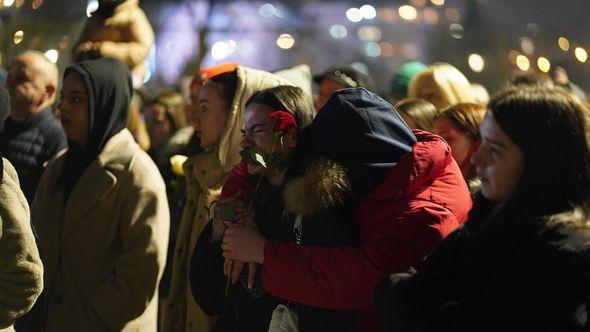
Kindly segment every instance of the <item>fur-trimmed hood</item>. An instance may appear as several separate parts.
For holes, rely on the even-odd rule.
[[[285,203],[285,211],[296,215],[300,214],[305,217],[324,209],[332,208],[347,201],[351,195],[351,185],[346,170],[340,165],[325,158],[316,158],[308,162],[304,175],[292,179],[288,181],[283,192],[283,196]]]

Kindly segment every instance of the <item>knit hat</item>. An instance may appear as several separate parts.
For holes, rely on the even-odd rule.
[[[407,93],[408,86],[413,77],[417,75],[420,72],[427,68],[427,66],[420,62],[415,61],[411,62],[408,62],[399,67],[397,71],[394,75],[391,81],[390,92],[393,94],[398,93],[403,94]]]

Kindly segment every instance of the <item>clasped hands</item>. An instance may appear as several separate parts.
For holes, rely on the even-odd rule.
[[[249,267],[248,272],[248,287],[252,289],[255,279],[256,271],[264,261],[264,247],[266,240],[259,231],[254,219],[254,213],[247,214],[247,204],[237,197],[219,200],[214,208],[212,230],[212,239],[216,241],[221,240],[222,255],[225,259],[224,264],[224,274],[235,284],[239,279],[240,274],[247,262]],[[234,206],[236,219],[231,223],[225,222],[219,218],[222,204],[233,204]]]

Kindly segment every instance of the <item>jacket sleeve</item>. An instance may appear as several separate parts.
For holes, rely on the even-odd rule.
[[[210,222],[201,233],[191,257],[190,272],[189,276],[192,294],[195,300],[207,315],[213,316],[222,314],[225,298],[225,289],[226,279],[223,273],[223,260],[221,251],[220,242],[210,242],[211,226]]]
[[[126,30],[128,41],[126,42],[102,41],[99,51],[102,56],[109,57],[114,57],[119,59],[126,63],[131,69],[144,62],[148,56],[149,50],[154,41],[154,34],[152,28],[143,11],[137,9],[129,19],[122,22],[112,22],[113,25],[128,25]]]
[[[249,201],[252,193],[252,189],[248,181],[248,173],[246,161],[242,160],[239,164],[237,164],[229,175],[227,180],[223,186],[221,196],[221,198],[225,198],[232,197],[238,192],[242,192],[244,201]]]
[[[99,286],[91,302],[91,308],[101,323],[112,328],[119,329],[126,323],[140,316],[151,302],[157,300],[156,293],[161,276],[165,265],[169,232],[169,211],[163,182],[154,177],[134,177],[125,194],[120,224],[121,254],[112,272]],[[155,165],[151,171],[157,172]]]
[[[5,167],[13,171],[3,175],[0,191],[0,317],[0,329],[11,326],[17,318],[21,317],[29,311],[42,291],[43,283],[43,268],[30,223],[30,219],[28,203],[19,188],[18,179],[14,170],[8,163],[4,161]]]
[[[339,310],[354,310],[368,307],[373,304],[373,288],[383,278],[397,272],[402,272],[414,265],[435,249],[447,232],[440,229],[446,225],[458,223],[454,215],[442,207],[424,206],[401,215],[393,216],[381,221],[373,231],[365,237],[359,247],[343,247],[334,249],[322,247],[311,247],[268,240],[265,246],[262,273],[264,285],[268,292],[278,297],[304,304],[323,308]]]

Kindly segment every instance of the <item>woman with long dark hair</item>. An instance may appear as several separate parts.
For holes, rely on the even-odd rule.
[[[467,223],[444,241],[436,252],[417,267],[417,271],[393,275],[376,289],[384,331],[513,331],[575,331],[588,329],[588,313],[587,300],[590,293],[590,230],[589,226],[590,176],[590,155],[587,140],[588,129],[584,116],[585,108],[570,96],[557,90],[513,88],[500,93],[491,100],[481,129],[481,145],[472,159],[482,186]]]

